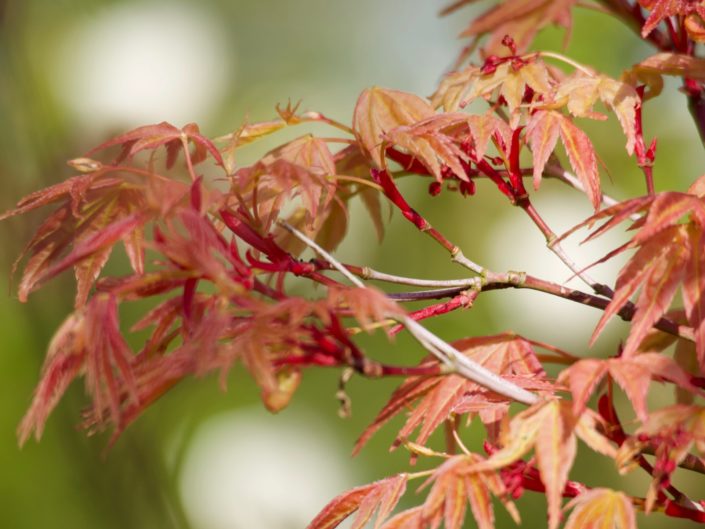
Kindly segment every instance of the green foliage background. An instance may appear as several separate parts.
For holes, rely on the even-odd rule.
[[[76,383],[51,418],[41,443],[30,442],[20,451],[14,431],[29,403],[48,341],[73,304],[72,279],[68,274],[32,296],[24,306],[11,294],[0,296],[0,528],[132,528],[193,526],[181,506],[178,484],[189,442],[203,421],[220,412],[254,406],[275,425],[278,421],[257,404],[257,391],[239,370],[232,374],[227,394],[219,390],[217,380],[192,380],[176,388],[126,432],[114,448],[103,455],[108,436],[87,437],[76,428],[84,401],[83,388]],[[224,39],[215,60],[229,72],[223,96],[206,112],[192,117],[207,135],[215,136],[235,130],[246,117],[253,121],[272,118],[274,103],[303,99],[303,108],[319,110],[348,123],[359,91],[373,83],[428,95],[463,45],[454,38],[474,11],[468,8],[446,19],[435,18],[443,3],[432,0],[258,0],[203,0],[160,4],[174,10],[196,7],[210,19]],[[62,98],[58,85],[69,72],[61,51],[74,33],[116,7],[138,9],[148,2],[93,0],[8,0],[0,4],[0,210],[8,209],[22,195],[71,175],[64,160],[78,156],[113,133],[144,123],[98,121],[87,126]],[[523,222],[490,187],[480,184],[477,196],[463,199],[454,195],[431,199],[425,193],[427,182],[407,181],[403,188],[436,225],[478,262],[492,245],[510,245],[517,241],[493,240],[490,225],[507,215]],[[382,248],[375,246],[368,220],[355,221],[349,241],[338,252],[345,261],[362,262],[389,272],[426,277],[456,277],[458,273],[446,256],[395,215]],[[396,381],[353,380],[348,388],[353,401],[353,418],[341,421],[336,415],[337,375],[332,372],[309,372],[291,408],[282,413],[295,421],[304,412],[314,413],[330,425],[340,458],[346,458],[353,441],[387,398]],[[660,135],[655,179],[659,188],[683,188],[703,171],[703,149],[674,86],[668,86],[663,99],[648,104],[646,135]],[[645,57],[649,50],[619,24],[591,11],[579,13],[566,55],[616,76],[622,68]],[[510,328],[539,340],[552,337],[533,334],[518,314],[498,314],[489,295],[473,309],[432,322],[430,327],[448,339],[499,332]],[[616,123],[587,125],[610,174],[602,173],[606,190],[618,197],[641,192],[643,185],[636,169],[627,162]],[[380,478],[402,468],[406,460],[401,451],[390,457],[386,450],[393,433],[393,425],[380,434],[354,463],[355,471],[342,479],[350,486]],[[39,217],[10,220],[0,225],[0,271],[6,276]],[[411,361],[422,353],[403,336],[391,347],[377,337],[361,338],[374,354]],[[573,473],[591,483],[599,483],[616,472],[598,458],[581,461]],[[544,499],[527,495],[523,511],[528,526],[540,527],[545,516]],[[564,33],[556,30],[542,35],[538,45],[560,50]],[[252,159],[274,144],[268,143],[245,150],[241,160]],[[630,491],[644,493],[645,476],[628,478]],[[548,200],[560,200],[560,190],[549,182],[544,187]],[[294,477],[291,486],[317,479],[316,474]],[[277,437],[283,451],[289,450],[286,430]],[[467,443],[478,447],[479,432],[472,430]],[[174,86],[171,90],[195,90],[203,79],[188,87]],[[655,527],[661,522],[653,517],[640,526]],[[331,489],[319,506],[339,492]],[[280,138],[293,137],[298,131],[285,131]],[[537,235],[536,252],[544,251]],[[178,65],[179,56],[164,57]],[[163,22],[156,19],[145,21],[156,26]]]

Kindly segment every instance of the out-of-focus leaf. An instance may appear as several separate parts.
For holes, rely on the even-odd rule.
[[[565,525],[565,529],[637,529],[635,512],[631,500],[621,492],[603,488],[594,488],[583,493],[567,504],[566,509],[574,508]]]
[[[352,524],[352,529],[361,529],[371,518],[377,509],[378,514],[373,529],[379,529],[394,508],[405,491],[408,476],[404,474],[399,474],[367,485],[352,489],[334,498],[314,519],[307,527],[307,529],[332,529],[336,527],[345,519],[357,511],[358,513]]]

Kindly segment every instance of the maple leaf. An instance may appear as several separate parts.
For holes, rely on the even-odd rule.
[[[601,119],[600,115],[592,111],[592,107],[599,100],[611,109],[617,117],[627,139],[626,149],[629,155],[633,154],[636,138],[636,113],[635,108],[639,100],[639,96],[634,88],[626,83],[612,79],[604,75],[589,75],[577,70],[573,75],[561,81],[553,95],[555,104],[566,104],[569,112],[577,117],[589,117]]]
[[[513,503],[507,498],[508,494],[502,479],[496,472],[478,470],[484,459],[476,453],[451,457],[435,470],[433,474],[422,487],[434,483],[420,511],[419,527],[436,527],[442,518],[445,529],[460,529],[463,525],[468,502],[479,529],[494,529],[494,513],[491,500],[492,494],[500,499],[515,522],[519,523],[519,515]]]
[[[121,146],[122,150],[115,163],[131,158],[140,152],[146,150],[155,150],[163,145],[167,152],[166,167],[171,168],[175,162],[179,149],[183,150],[191,177],[194,182],[197,178],[192,166],[201,162],[210,154],[217,164],[224,168],[225,164],[217,147],[207,138],[201,134],[198,126],[194,123],[190,123],[180,129],[166,122],[152,125],[142,126],[115,137],[90,150],[85,156],[89,156],[94,153],[115,146]],[[189,149],[189,142],[195,146],[192,154]]]
[[[126,390],[133,401],[138,402],[137,384],[133,370],[133,355],[120,332],[117,311],[117,301],[113,296],[102,294],[92,298],[86,306],[74,312],[60,327],[51,342],[42,371],[42,378],[35,392],[32,403],[18,429],[20,444],[24,443],[32,433],[39,439],[48,416],[70,384],[79,374],[85,373],[86,388],[94,402],[93,409],[96,416],[102,419],[107,409],[111,419],[118,426],[121,422],[120,404],[122,392]]]
[[[505,144],[511,143],[512,131],[505,121],[489,113],[482,115],[470,115],[456,112],[435,115],[412,125],[398,127],[385,134],[385,139],[395,146],[401,147],[408,152],[413,163],[420,161],[430,174],[434,176],[439,183],[449,175],[444,172],[447,168],[460,180],[468,181],[469,160],[477,160],[483,157],[493,136],[498,135]],[[474,152],[468,155],[465,151],[467,145],[471,145]]]
[[[374,529],[379,529],[394,508],[405,491],[408,475],[403,473],[373,483],[352,489],[338,496],[328,503],[307,527],[307,529],[332,529],[336,527],[344,520],[356,512],[358,513],[352,523],[351,529],[362,529],[377,511]]]
[[[587,135],[572,123],[568,117],[552,110],[539,110],[533,114],[527,125],[526,135],[534,157],[534,167],[533,171],[534,187],[538,188],[545,165],[554,149],[560,135],[571,165],[580,179],[591,202],[596,210],[599,209],[602,197],[597,166],[597,160],[593,145]]]
[[[59,206],[43,221],[14,264],[13,273],[23,259],[27,259],[18,287],[19,300],[25,301],[30,293],[42,283],[69,268],[74,267],[77,282],[76,307],[85,304],[92,286],[106,263],[115,244],[122,242],[128,255],[133,270],[139,273],[144,272],[144,226],[157,216],[168,217],[176,205],[184,201],[189,192],[189,186],[157,174],[122,166],[110,166],[81,161],[91,173],[72,177],[61,183],[31,194],[20,201],[15,208],[0,216],[0,220],[58,202]],[[203,199],[210,204],[218,194],[208,192]]]
[[[557,383],[566,383],[569,387],[573,396],[573,414],[578,417],[583,411],[590,396],[603,378],[608,374],[615,380],[628,396],[640,420],[645,421],[648,416],[646,401],[649,385],[652,380],[667,380],[690,392],[699,392],[691,383],[688,374],[680,368],[674,360],[659,353],[645,353],[633,356],[608,359],[582,359],[560,373]]]
[[[510,112],[514,113],[521,103],[525,95],[526,87],[531,88],[537,97],[547,95],[551,92],[554,82],[544,62],[535,56],[530,56],[516,60],[508,58],[490,72],[486,72],[483,68],[471,65],[460,71],[449,73],[441,82],[437,90],[431,97],[431,104],[436,108],[442,106],[446,112],[455,111],[479,97],[490,98],[498,89],[498,95],[504,97]]]
[[[237,196],[241,206],[249,208],[263,232],[270,232],[284,205],[292,210],[286,220],[310,236],[315,236],[330,215],[337,192],[335,160],[325,141],[307,134],[269,152],[252,166],[239,169],[232,178],[232,194]],[[294,254],[299,254],[305,246],[287,231],[277,226],[273,231],[275,239]]]
[[[385,139],[396,146],[402,147],[410,154],[422,162],[435,177],[437,181],[441,182],[443,178],[441,162],[447,165],[456,176],[465,181],[469,180],[461,160],[468,162],[468,156],[459,148],[460,141],[445,129],[453,128],[463,124],[467,121],[467,116],[461,113],[436,115],[409,126],[398,127],[385,134]]]
[[[526,51],[539,31],[550,24],[556,24],[570,30],[572,24],[571,9],[577,0],[507,0],[489,9],[479,16],[474,18],[470,25],[461,33],[460,37],[479,37],[490,32],[490,38],[483,48],[486,54],[500,54],[503,50],[502,41],[506,35],[511,35],[515,42],[518,54]]]
[[[353,119],[353,128],[357,139],[363,151],[376,165],[380,169],[384,167],[383,155],[380,150],[383,140],[383,135],[396,127],[414,124],[435,114],[431,105],[423,99],[415,95],[405,92],[377,87],[373,87],[363,91],[359,97],[355,107]]]
[[[639,0],[639,4],[650,11],[649,16],[644,23],[641,33],[642,37],[646,38],[663,20],[672,16],[683,15],[688,15],[696,11],[702,17],[705,11],[697,2],[692,2],[688,0]]]
[[[565,529],[637,529],[634,507],[630,499],[624,493],[604,488],[595,488],[582,493],[567,504],[566,509],[574,508],[565,525]]]
[[[587,409],[579,418],[574,415],[569,402],[552,399],[539,402],[513,417],[503,435],[502,448],[494,453],[485,461],[476,465],[475,470],[494,470],[506,467],[517,461],[534,448],[537,465],[542,482],[545,486],[548,505],[549,529],[556,529],[560,520],[561,497],[576,454],[576,436],[580,438],[596,451],[613,456],[614,451],[610,444],[598,431],[599,418]]]
[[[431,377],[410,377],[397,388],[388,402],[356,442],[353,453],[357,454],[377,430],[403,410],[420,400],[399,433],[393,447],[399,446],[416,428],[421,427],[415,442],[421,445],[425,443],[436,428],[459,409],[476,409],[483,421],[489,424],[497,422],[501,416],[507,413],[508,404],[505,399],[499,398],[463,377],[454,374]],[[521,337],[510,333],[492,336],[468,338],[453,343],[454,347],[479,364],[506,378],[511,377],[512,382],[528,387],[550,391],[550,385],[543,384],[546,375],[530,343]],[[467,396],[475,396],[477,400],[467,401]]]
[[[224,237],[209,218],[189,207],[179,209],[173,213],[172,217],[165,220],[164,229],[160,231],[152,244],[169,262],[169,266],[181,271],[188,271],[192,278],[205,279],[216,285],[223,294],[240,294],[243,290],[242,281],[249,277],[249,273],[242,262],[233,253]]]
[[[705,59],[683,54],[667,52],[662,52],[651,56],[632,67],[632,71],[637,74],[644,74],[667,75],[685,77],[701,81],[705,81]]]

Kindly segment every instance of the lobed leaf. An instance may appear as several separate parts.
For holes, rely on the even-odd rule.
[[[356,137],[363,151],[375,164],[377,168],[383,168],[384,164],[380,150],[384,134],[391,130],[400,126],[411,125],[434,115],[433,109],[427,101],[415,95],[405,92],[377,87],[373,87],[363,91],[359,97],[356,104],[353,117],[353,127]]]
[[[375,522],[374,529],[379,529],[398,502],[405,490],[408,477],[406,473],[394,476],[366,485],[352,489],[338,496],[328,503],[307,527],[307,529],[332,529],[336,527],[344,520],[357,511],[358,515],[353,519],[352,529],[362,529],[377,509],[377,517]]]
[[[393,447],[399,446],[420,426],[420,430],[415,440],[416,444],[423,445],[437,428],[453,414],[470,409],[467,397],[473,397],[471,408],[477,409],[481,419],[490,424],[498,420],[497,414],[504,416],[507,412],[506,407],[497,405],[506,401],[463,377],[454,374],[431,377],[410,377],[398,388],[370,426],[365,430],[356,443],[354,453],[358,452],[377,430],[405,408],[415,406],[398,435]],[[475,362],[506,378],[513,376],[512,381],[525,387],[545,381],[545,373],[530,343],[521,337],[509,332],[497,335],[467,338],[453,342],[453,346]],[[550,385],[541,389],[549,393],[552,389]],[[480,413],[481,408],[487,408],[488,414]]]
[[[581,494],[569,502],[565,509],[574,508],[565,525],[565,529],[637,529],[635,510],[630,498],[621,492],[603,488],[595,488]]]
[[[480,470],[479,467],[484,461],[482,457],[476,454],[452,456],[438,468],[424,485],[434,483],[422,507],[419,527],[427,526],[436,527],[438,521],[443,520],[445,529],[462,529],[468,502],[479,529],[494,529],[494,513],[491,499],[493,495],[499,498],[518,524],[518,514],[514,505],[507,497],[507,491],[499,475],[491,470]]]

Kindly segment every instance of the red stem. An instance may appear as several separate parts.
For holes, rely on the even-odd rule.
[[[434,304],[408,314],[409,317],[417,321],[444,314],[451,312],[459,308],[470,308],[479,294],[479,291],[473,290],[468,291],[466,290],[457,295],[450,300],[446,302]],[[395,335],[399,332],[404,329],[404,325],[398,324],[390,330],[390,335]]]

